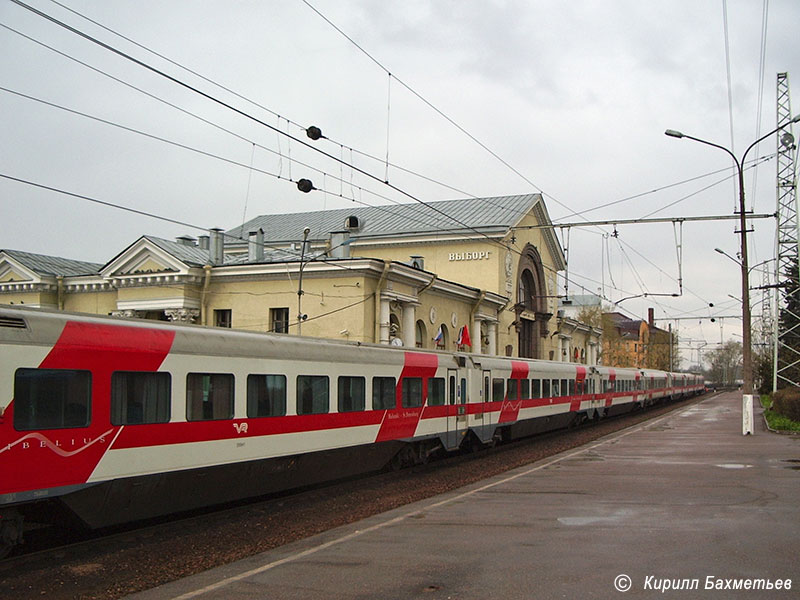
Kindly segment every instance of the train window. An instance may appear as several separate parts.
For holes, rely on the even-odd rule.
[[[492,402],[501,402],[505,399],[504,380],[501,378],[493,378],[492,383]]]
[[[346,412],[361,411],[365,410],[366,382],[365,377],[343,376],[338,378],[338,412]]]
[[[171,394],[171,374],[164,372],[129,372],[117,371],[112,373],[111,380],[111,424],[116,425],[126,425],[164,423],[170,421]]]
[[[484,402],[489,402],[491,397],[491,391],[490,387],[491,387],[490,377],[487,375],[484,376],[483,394],[483,398]]]
[[[468,401],[468,390],[466,378],[461,377],[460,383],[460,403],[465,405]]]
[[[526,399],[530,398],[530,382],[528,379],[520,380],[520,394],[521,398]]]
[[[571,379],[568,382],[568,395],[573,397],[576,393],[576,381]]]
[[[449,404],[454,405],[456,401],[456,376],[449,376]]]
[[[532,387],[532,391],[531,398],[542,398],[541,381],[542,380],[536,379],[531,380]]]
[[[387,410],[396,408],[396,381],[394,377],[373,377],[372,382],[372,408],[375,410]]]
[[[50,369],[20,368],[15,371],[14,394],[14,428],[19,431],[45,429],[51,429],[85,427],[89,425],[91,404],[91,375],[90,371]]]
[[[315,414],[326,414],[329,410],[329,379],[327,376],[305,375],[298,375],[296,382],[296,409],[298,415]]]
[[[233,417],[234,376],[230,374],[188,373],[187,378],[186,394],[187,400],[187,421],[195,421],[229,419]]]
[[[564,396],[570,395],[569,394],[568,380],[562,378],[561,383],[561,395]]]
[[[422,378],[418,377],[407,377],[402,380],[401,400],[402,398],[402,407],[406,408],[422,406]]]
[[[554,397],[558,397],[561,395],[560,390],[560,380],[556,379],[553,379],[551,383],[551,396]]]
[[[509,400],[518,400],[518,389],[517,380],[513,379],[507,379],[507,392]]]
[[[551,392],[551,381],[548,379],[542,379],[542,397],[547,398],[552,397]]]
[[[286,376],[282,375],[262,374],[249,374],[247,380],[247,418],[283,416],[286,414],[287,382]]]
[[[445,404],[445,378],[430,378],[428,381],[428,404],[432,406],[440,406]]]

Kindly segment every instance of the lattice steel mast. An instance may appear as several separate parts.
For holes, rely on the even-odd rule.
[[[800,251],[798,245],[800,225],[797,201],[796,160],[797,147],[789,124],[778,136],[777,153],[777,190],[776,285],[774,353],[773,390],[790,386],[800,387],[800,285],[798,281],[798,258]],[[785,123],[791,119],[790,99],[788,73],[777,73],[777,125]]]

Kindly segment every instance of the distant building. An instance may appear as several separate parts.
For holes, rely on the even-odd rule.
[[[648,321],[631,319],[619,312],[604,313],[603,364],[610,366],[645,368],[672,370],[674,345],[675,341],[671,332],[657,328],[654,323],[653,308],[649,312]]]
[[[558,338],[559,348],[558,352],[562,360],[591,365],[599,364],[601,357],[603,328],[600,323],[602,312],[600,296],[592,294],[585,295],[572,295],[560,299],[558,311]],[[597,322],[591,322],[585,318],[588,311],[593,311]]]
[[[0,301],[90,313],[189,322],[212,326],[301,334],[425,348],[438,348],[557,360],[592,360],[583,341],[565,348],[563,340],[573,338],[582,328],[557,317],[557,273],[565,268],[564,257],[540,194],[322,211],[261,216],[226,232],[215,228],[197,239],[185,236],[173,241],[144,235],[103,265],[0,249]],[[560,326],[567,327],[566,338],[559,335]],[[465,346],[463,333],[468,333],[471,344]]]

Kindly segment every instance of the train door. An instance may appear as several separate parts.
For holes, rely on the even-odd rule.
[[[446,440],[448,449],[453,449],[459,446],[465,434],[467,427],[467,384],[465,375],[454,369],[448,369],[447,373],[448,389],[447,433]]]

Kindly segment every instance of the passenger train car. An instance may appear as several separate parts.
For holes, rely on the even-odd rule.
[[[662,399],[701,393],[703,380],[695,375],[423,350],[86,315],[0,305],[0,554],[21,540],[23,518],[64,522],[74,519],[87,526],[96,528],[298,487],[380,469],[425,461],[431,454],[506,440],[624,411]]]

